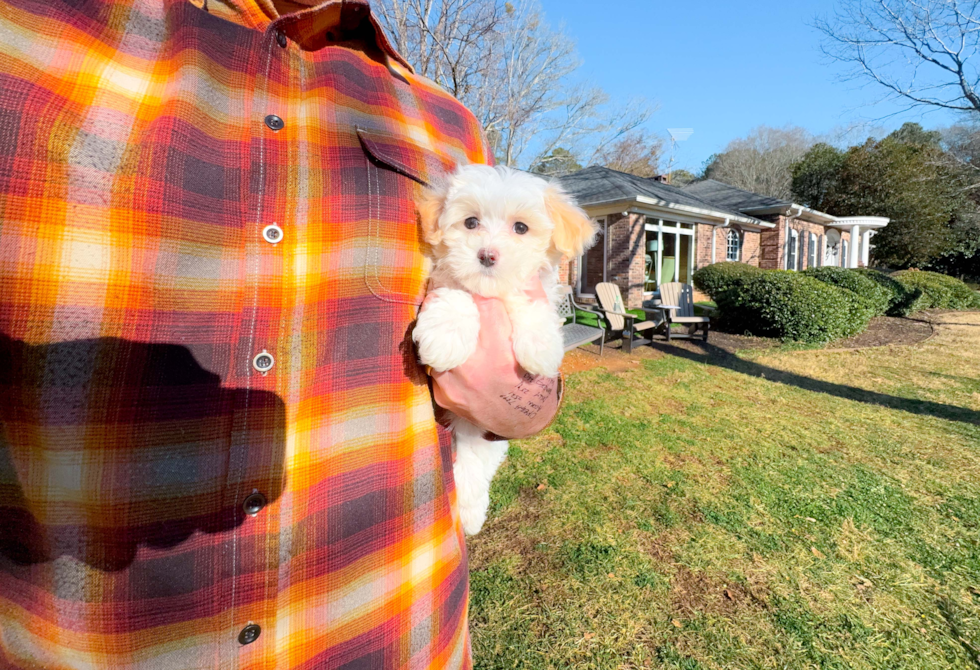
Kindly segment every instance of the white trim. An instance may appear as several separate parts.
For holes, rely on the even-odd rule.
[[[860,226],[858,223],[854,223],[851,227],[850,234],[850,239],[848,265],[849,268],[856,268],[859,266],[860,238]]]
[[[678,226],[675,230],[675,243],[674,241],[675,249],[674,275],[673,282],[679,282],[680,250],[680,232],[681,230]]]
[[[800,238],[799,231],[789,227],[787,243],[787,250],[785,262],[785,269],[790,270],[798,271],[800,263],[799,253],[800,249]],[[793,258],[792,268],[790,267],[790,254]]]
[[[670,233],[675,233],[682,235],[695,235],[696,229],[692,228],[692,229],[681,228],[677,226],[664,225],[663,229]],[[652,232],[658,229],[654,224],[645,224],[645,232]]]
[[[720,226],[726,219],[758,227],[768,229],[775,227],[772,223],[745,216],[741,216],[724,212],[680,205],[674,205],[644,196],[637,196],[633,198],[624,198],[580,204],[583,209],[593,218],[600,216],[618,213],[631,209],[637,213],[649,216],[662,216],[666,213],[671,220],[677,220],[684,223],[708,223],[715,222]],[[638,204],[648,207],[636,206]]]
[[[693,275],[696,259],[695,255],[696,249],[696,237],[692,236],[689,240],[688,260],[687,269],[687,274],[684,279],[684,283],[691,283]]]
[[[734,229],[729,229],[729,230],[725,237],[725,261],[730,262],[734,260],[734,262],[741,262],[743,245],[743,238],[741,233]],[[736,258],[732,260],[729,256],[729,251],[731,247],[731,236],[735,234],[736,248]]]
[[[852,217],[844,217],[837,220],[833,226],[845,230],[853,226],[858,226],[862,228],[882,228],[887,226],[891,219],[884,217],[860,216],[854,216]]]
[[[785,216],[789,216],[794,219],[798,218],[806,221],[823,225],[835,225],[840,219],[832,215],[800,205],[793,203],[789,205],[780,205],[767,207],[747,208],[743,211],[747,213],[756,214],[760,216],[774,214]],[[794,216],[791,211],[796,208],[797,212]]]
[[[658,247],[655,259],[655,274],[658,291],[662,283],[662,269],[663,247],[663,220],[659,218],[657,228],[657,235]]]

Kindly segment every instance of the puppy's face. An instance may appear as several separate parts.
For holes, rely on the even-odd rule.
[[[504,167],[493,168],[485,165],[467,165],[456,170],[442,186],[427,191],[419,205],[425,239],[433,248],[436,262],[441,270],[446,270],[470,292],[490,297],[518,291],[533,273],[558,261],[562,255],[577,257],[595,238],[595,226],[584,212],[576,206],[557,184]]]

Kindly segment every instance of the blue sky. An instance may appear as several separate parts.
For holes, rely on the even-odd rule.
[[[829,63],[819,50],[820,34],[808,24],[816,14],[830,14],[834,0],[753,0],[744,3],[727,0],[694,0],[667,2],[652,0],[539,0],[549,23],[555,27],[564,21],[566,33],[576,40],[583,64],[581,74],[620,100],[638,94],[660,105],[646,127],[666,137],[666,128],[694,128],[694,134],[677,148],[677,166],[697,170],[711,154],[722,150],[730,140],[745,136],[758,125],[782,126],[799,125],[818,135],[859,122],[890,130],[911,119],[929,127],[944,126],[957,121],[951,114],[912,112],[893,115],[904,107],[896,103],[881,102],[881,89],[838,80],[842,67]]]

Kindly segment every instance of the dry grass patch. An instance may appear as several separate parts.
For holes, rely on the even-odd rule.
[[[980,314],[959,313],[926,344],[852,352],[766,350],[739,357],[713,350],[645,354],[636,366],[615,371],[596,369],[568,375],[568,396],[560,417],[546,434],[515,444],[494,485],[492,515],[483,534],[470,540],[472,627],[476,668],[834,668],[930,670],[979,667],[969,648],[980,646]]]

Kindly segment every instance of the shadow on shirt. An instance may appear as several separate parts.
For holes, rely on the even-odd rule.
[[[18,565],[35,564],[68,555],[104,571],[122,570],[133,562],[141,545],[156,548],[176,547],[197,532],[222,534],[247,520],[242,501],[255,491],[271,502],[280,496],[284,485],[285,407],[278,395],[263,391],[221,387],[219,376],[201,367],[186,347],[168,344],[149,344],[113,338],[80,340],[33,346],[0,334],[0,555]]]

